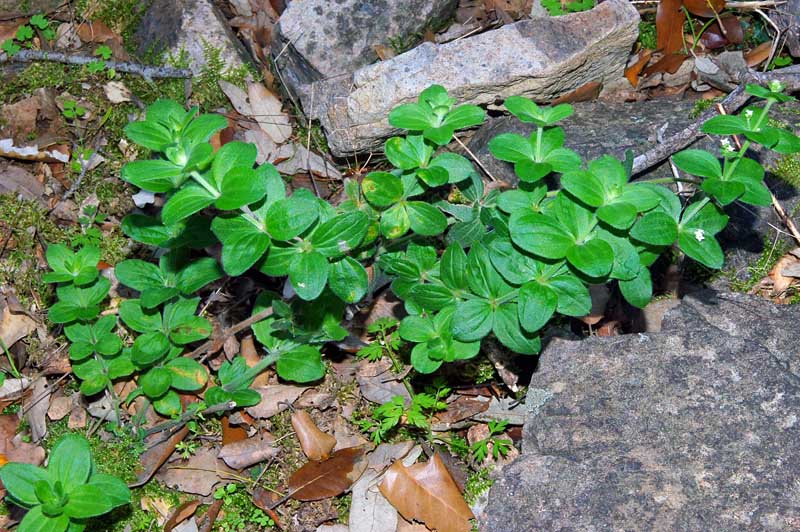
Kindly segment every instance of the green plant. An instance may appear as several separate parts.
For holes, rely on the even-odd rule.
[[[65,100],[63,103],[62,115],[66,118],[72,120],[82,117],[86,115],[87,109],[79,104],[73,100]]]
[[[30,19],[28,24],[24,24],[18,27],[13,38],[8,39],[2,43],[2,50],[6,52],[10,57],[21,51],[22,47],[30,47],[33,43],[35,33],[34,28],[38,30],[43,39],[50,40],[55,39],[55,31],[50,27],[50,22],[43,14],[36,14]]]
[[[570,1],[558,0],[542,0],[541,4],[548,12],[552,16],[559,16],[571,13],[586,11],[596,6],[596,0],[574,0]]]
[[[231,483],[216,489],[213,494],[214,499],[223,501],[224,516],[216,523],[220,530],[231,532],[244,529],[253,524],[258,525],[260,529],[275,526],[274,520],[252,503],[252,497],[237,484]]]
[[[469,449],[471,456],[479,463],[483,462],[490,452],[492,456],[495,461],[507,455],[512,446],[512,442],[508,439],[495,437],[504,433],[509,422],[505,421],[489,421],[488,425],[489,433],[487,437],[472,444]],[[489,444],[492,446],[490,451]]]
[[[12,462],[0,468],[0,477],[13,504],[29,509],[18,528],[19,532],[47,531],[51,532],[80,531],[85,528],[87,519],[105,514],[115,508],[129,503],[132,495],[124,482],[113,476],[96,472],[87,439],[75,434],[62,437],[52,448],[47,467],[41,468],[29,464]]]
[[[382,317],[367,326],[367,333],[375,339],[371,343],[357,352],[357,356],[361,358],[365,358],[372,362],[378,361],[385,356],[390,357],[394,363],[395,370],[398,370],[400,366],[397,360],[398,352],[403,344],[402,340],[399,335],[394,333],[400,323],[397,319],[390,317]]]

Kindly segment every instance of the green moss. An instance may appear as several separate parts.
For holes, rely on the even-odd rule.
[[[800,154],[791,154],[782,156],[770,170],[773,175],[796,188],[800,188]]]
[[[59,92],[68,91],[74,94],[81,94],[80,82],[82,77],[81,72],[83,68],[52,62],[39,62],[31,64],[15,76],[6,79],[0,88],[0,103],[9,103],[23,95],[29,94],[38,88],[45,87],[51,88]]]
[[[747,268],[748,275],[746,279],[740,279],[735,276],[735,272],[731,271],[727,272],[729,279],[731,289],[738,292],[747,293],[770,272],[779,259],[791,249],[791,245],[783,239],[773,240],[766,236],[763,243],[763,250],[761,254],[755,262]]]
[[[690,118],[695,119],[699,117],[706,111],[722,100],[722,98],[718,97],[711,99],[699,99],[694,102],[694,105],[690,113]]]
[[[656,33],[656,27],[654,17],[645,17],[639,24],[639,43],[641,48],[645,49],[654,50],[657,48]]]
[[[221,56],[221,50],[204,42],[203,49],[205,63],[199,75],[193,81],[193,94],[192,98],[196,104],[200,106],[202,110],[208,111],[229,105],[229,101],[219,86],[219,81],[225,81],[243,88],[248,77],[255,79],[259,78],[257,72],[245,65],[241,65],[234,67],[226,65]]]
[[[121,35],[128,51],[133,51],[133,35],[147,9],[151,4],[153,0],[77,0],[76,5],[77,12],[85,19],[100,21]]]
[[[479,497],[489,489],[490,489],[494,482],[490,477],[490,468],[487,467],[470,473],[467,478],[465,486],[464,495],[465,500],[468,504],[472,505],[476,503]]]

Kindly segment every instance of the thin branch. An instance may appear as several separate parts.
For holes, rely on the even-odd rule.
[[[155,78],[192,78],[192,70],[180,69],[170,66],[151,66],[128,62],[114,61],[104,61],[106,67],[117,71],[141,76],[148,80]],[[60,52],[47,52],[39,50],[21,50],[9,58],[7,54],[1,54],[0,63],[13,62],[23,62],[48,61],[74,65],[86,65],[98,61],[98,57],[65,54]]]
[[[454,134],[453,138],[469,155],[487,175],[492,181],[498,181],[496,177],[488,170],[471,150]]]

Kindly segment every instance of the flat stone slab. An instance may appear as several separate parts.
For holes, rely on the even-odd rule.
[[[481,520],[485,531],[586,530],[617,531],[797,530],[800,526],[800,380],[798,357],[800,306],[782,307],[754,297],[706,291],[689,297],[666,315],[662,333],[590,338],[582,341],[553,340],[544,351],[529,388],[522,457],[504,469],[489,495],[489,504]]]
[[[557,17],[542,17],[519,21],[485,33],[438,45],[426,43],[386,61],[363,67],[353,74],[313,84],[309,95],[303,99],[304,110],[320,120],[327,134],[330,148],[338,156],[380,148],[383,139],[398,132],[387,123],[388,113],[397,105],[414,101],[422,90],[433,84],[442,84],[459,103],[488,104],[512,95],[525,95],[539,101],[549,101],[593,81],[603,81],[619,78],[638,34],[639,14],[627,0],[607,0],[590,11]]]
[[[294,93],[304,98],[308,96],[311,83],[337,76],[346,75],[379,59],[376,47],[406,46],[420,41],[426,28],[439,26],[452,17],[457,6],[457,0],[303,0],[290,3],[280,17],[273,42],[273,54],[282,73],[284,81]]]

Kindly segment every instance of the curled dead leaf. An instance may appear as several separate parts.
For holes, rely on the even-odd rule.
[[[685,14],[682,8],[683,0],[660,0],[658,3],[656,17],[656,24],[657,46],[659,50],[666,54],[671,54],[683,48],[683,30],[685,19]]]
[[[645,49],[640,52],[637,61],[626,69],[624,73],[625,77],[633,87],[637,87],[639,80],[639,76],[644,68],[650,60],[653,51]]]
[[[289,479],[288,483],[291,497],[297,500],[304,501],[320,500],[333,497],[345,492],[361,475],[367,467],[367,461],[364,455],[365,449],[361,447],[352,447],[335,452],[329,459],[319,462],[310,461],[295,472]]]
[[[305,455],[311,460],[318,461],[327,459],[336,444],[336,438],[321,431],[310,416],[307,411],[295,411],[291,417],[291,423],[300,443],[302,449]]]
[[[220,450],[219,457],[230,467],[234,469],[243,469],[262,461],[275,457],[279,452],[280,448],[274,445],[275,439],[270,433],[264,433],[250,438],[225,445]]]
[[[441,458],[437,453],[426,463],[418,463],[406,468],[399,460],[388,469],[380,486],[380,491],[401,514],[404,518],[423,522],[430,528],[440,532],[467,532],[471,530],[470,521],[474,516]]]

